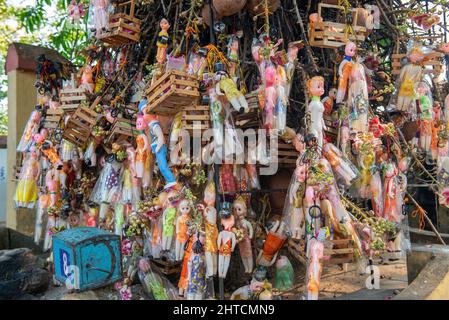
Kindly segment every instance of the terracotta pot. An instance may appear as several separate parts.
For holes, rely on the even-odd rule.
[[[230,16],[235,14],[242,10],[246,4],[247,0],[213,0],[213,6],[217,12],[219,16]]]
[[[255,8],[260,4],[261,0],[248,0],[248,2],[246,6],[247,11],[254,15],[261,13],[263,10],[263,8],[261,7]],[[273,12],[277,10],[280,6],[281,2],[281,0],[268,0],[268,4],[271,12]]]
[[[209,27],[210,25],[209,7],[209,5],[204,5],[202,9],[202,13],[201,14],[204,21]],[[214,21],[220,20],[223,17],[221,16],[220,16],[214,8],[215,7],[212,7],[214,19]]]

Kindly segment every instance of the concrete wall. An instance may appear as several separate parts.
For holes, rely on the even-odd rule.
[[[6,217],[7,227],[14,229],[32,236],[34,229],[34,221],[35,217],[34,210],[24,209],[15,210],[13,200],[15,191],[16,183],[11,180],[14,178],[14,166],[19,155],[16,152],[16,147],[21,137],[27,121],[37,102],[37,93],[34,84],[36,78],[34,72],[30,71],[22,71],[18,69],[8,72],[8,133],[7,144],[8,148],[7,161],[8,165],[7,172],[7,190]]]
[[[0,225],[6,222],[7,200],[7,173],[8,169],[7,160],[7,149],[0,149]]]

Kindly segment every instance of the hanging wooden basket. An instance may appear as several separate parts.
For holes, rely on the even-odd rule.
[[[331,249],[325,248],[324,251],[324,255],[330,257],[330,259],[324,259],[323,262],[326,265],[338,265],[346,263],[350,263],[354,262],[354,256],[353,239],[339,239],[337,240],[329,240],[333,245]]]
[[[114,122],[110,130],[108,135],[104,141],[107,144],[120,143],[128,140],[138,134],[135,128],[135,121],[117,117]]]
[[[425,59],[422,63],[423,69],[423,74],[430,74],[439,75],[442,71],[442,58],[444,57],[444,53],[434,51],[426,55]],[[406,57],[406,54],[392,54],[391,58],[392,68],[392,75],[399,75],[403,66],[401,62],[402,59]]]
[[[210,128],[210,114],[208,105],[192,105],[192,106],[184,108],[182,112],[182,128],[188,130],[192,134],[195,130],[199,130],[202,132]]]
[[[322,8],[342,10],[344,9],[344,7],[336,5],[322,3],[318,3],[318,21],[309,24],[309,32],[308,36],[310,45],[312,46],[324,48],[330,48],[335,49],[345,45],[348,40],[355,42],[360,42],[365,40],[366,28],[361,26],[357,26],[357,21],[358,13],[354,8],[350,9],[353,16],[352,32],[347,31],[347,25],[343,23],[339,23],[331,21],[322,21]]]
[[[161,115],[166,115],[173,116],[184,108],[190,106],[198,101],[199,96],[199,83],[196,77],[188,74],[183,71],[171,70],[163,75],[157,80],[150,87],[146,89],[147,103],[147,107],[146,112]]]
[[[141,31],[140,27],[141,21],[134,16],[135,10],[135,0],[131,0],[118,4],[116,7],[115,13],[109,17],[109,24],[108,26],[109,30],[100,34],[98,38],[107,45],[112,46],[119,46],[139,42]]]
[[[64,110],[64,112],[70,114],[76,111],[82,102],[87,101],[87,96],[85,90],[82,88],[76,88],[75,79],[75,75],[74,77],[73,73],[70,81],[71,83],[70,88],[66,88],[61,90],[59,95],[60,101],[60,108]]]
[[[56,109],[48,109],[46,110],[46,114],[43,123],[43,127],[47,129],[55,129],[59,127],[62,117],[64,113],[64,110],[60,108]]]

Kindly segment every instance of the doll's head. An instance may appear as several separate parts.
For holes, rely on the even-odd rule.
[[[291,42],[288,44],[288,48],[287,53],[288,61],[291,62],[295,61],[297,58],[298,53],[299,49],[303,47],[303,45],[301,41],[294,41],[296,42]]]
[[[247,214],[247,208],[245,200],[240,196],[238,197],[237,197],[233,204],[232,209],[233,209],[233,213],[236,218],[240,220],[245,218]]]
[[[422,61],[424,58],[424,54],[421,48],[417,46],[414,46],[408,55],[408,60],[409,58],[410,62],[415,63]]]
[[[45,129],[41,129],[41,131],[40,132],[33,135],[33,140],[38,144],[40,144],[44,142],[48,135],[48,131]]]
[[[40,112],[39,112],[35,110],[35,111],[32,112],[31,116],[31,120],[35,122],[39,121],[41,117],[41,116]]]
[[[430,89],[427,83],[421,81],[416,84],[414,88],[417,95],[419,96],[423,96],[429,93],[430,91]]]
[[[170,27],[170,25],[167,19],[163,18],[160,22],[160,26],[161,30],[167,31]]]
[[[211,182],[207,184],[204,193],[204,201],[207,206],[213,206],[215,203],[215,196],[216,198],[215,189],[215,184],[212,182]]]
[[[144,115],[138,115],[137,118],[136,122],[136,126],[137,130],[145,130],[147,126],[147,123],[145,119]]]
[[[296,178],[299,182],[305,182],[306,178],[307,170],[305,165],[303,164],[298,166],[297,166],[295,170],[295,174]]]
[[[313,13],[309,15],[309,23],[312,24],[318,22],[323,22],[322,16],[321,18],[320,16],[319,18],[318,13]]]
[[[292,143],[295,148],[298,152],[301,152],[305,150],[305,146],[304,139],[303,135],[301,133],[297,133],[292,140]]]
[[[442,45],[441,43],[440,50],[442,50],[445,54],[449,54],[449,43],[443,43]]]
[[[330,88],[328,95],[330,97],[335,99],[337,94],[337,89],[335,88]]]
[[[180,201],[178,206],[178,210],[181,215],[186,215],[190,214],[191,210],[190,200],[184,199]]]
[[[274,66],[272,64],[265,69],[265,74],[266,86],[273,86],[276,80],[276,70]]]
[[[315,96],[320,97],[324,94],[324,78],[320,76],[315,76],[313,77],[307,81],[307,87],[309,92],[311,96]]]
[[[349,57],[351,57],[355,56],[357,48],[355,43],[348,41],[345,46],[345,55]]]

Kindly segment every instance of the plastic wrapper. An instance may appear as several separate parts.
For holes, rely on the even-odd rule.
[[[109,157],[107,160],[93,189],[89,200],[99,204],[103,202],[108,203],[114,200],[114,196],[120,191],[122,182],[122,163],[116,161],[113,157]]]
[[[38,198],[38,193],[37,180],[39,176],[40,172],[40,165],[37,159],[37,153],[33,152],[28,155],[24,162],[20,173],[18,182],[14,198],[15,204],[17,207],[26,208],[33,208]]]
[[[145,273],[141,271],[138,271],[138,275],[144,289],[147,295],[153,300],[178,300],[178,295],[176,289],[166,277],[160,273],[151,261],[149,271]]]
[[[27,152],[29,151],[31,146],[34,144],[33,135],[37,133],[38,132],[41,115],[38,111],[33,111],[30,116],[28,120],[24,130],[22,136],[16,149],[18,153],[19,152]]]
[[[203,73],[206,62],[206,58],[202,56],[195,52],[191,51],[188,58],[187,73],[191,75],[195,75],[199,77],[198,78],[202,77],[202,73]]]

